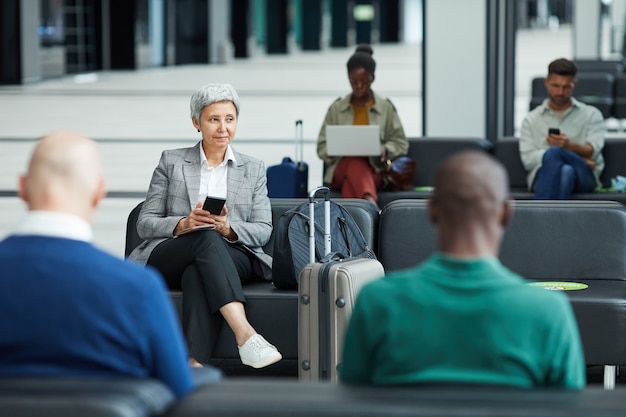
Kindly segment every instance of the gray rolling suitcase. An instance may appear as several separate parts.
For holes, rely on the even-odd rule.
[[[315,262],[315,243],[314,228],[310,226],[309,241],[312,261],[304,267],[299,275],[298,338],[299,380],[325,380],[338,381],[337,367],[341,359],[344,335],[358,292],[366,283],[384,276],[383,265],[375,259],[367,258],[325,259],[320,263]],[[324,238],[325,254],[331,253],[329,188],[319,187],[309,193],[310,218],[314,219],[314,207],[317,194],[324,194],[324,207],[325,213]]]

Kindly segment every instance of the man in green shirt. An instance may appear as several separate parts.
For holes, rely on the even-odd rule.
[[[416,268],[393,273],[364,287],[357,300],[346,334],[340,378],[345,383],[374,384],[451,383],[504,385],[520,387],[550,386],[582,389],[585,385],[585,363],[576,321],[569,302],[564,294],[526,285],[523,278],[504,267],[497,258],[505,227],[512,213],[508,198],[508,182],[506,172],[499,162],[482,152],[471,151],[454,155],[442,164],[436,172],[433,197],[429,204],[429,217],[438,229],[438,252]]]

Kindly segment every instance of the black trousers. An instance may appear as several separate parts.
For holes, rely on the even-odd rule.
[[[239,245],[229,243],[214,231],[200,231],[164,241],[155,248],[149,257],[148,264],[154,267],[162,274],[169,289],[183,291],[182,315],[183,329],[188,345],[190,355],[200,362],[209,362],[223,319],[219,311],[222,306],[233,301],[246,302],[241,285],[254,278],[252,257],[244,248]]]

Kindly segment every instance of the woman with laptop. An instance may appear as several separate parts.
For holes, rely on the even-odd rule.
[[[377,204],[379,191],[382,185],[382,172],[385,167],[386,161],[408,152],[408,142],[396,110],[391,101],[376,94],[371,88],[375,75],[376,63],[372,57],[373,51],[370,45],[360,44],[347,63],[348,78],[353,92],[333,102],[329,108],[319,134],[317,145],[317,153],[326,165],[324,181],[331,189],[340,190],[343,198],[363,198]],[[349,136],[362,135],[363,141],[371,131],[362,127],[367,125],[378,126],[379,145],[377,149],[368,150],[365,142],[360,146],[349,145],[347,150],[342,147],[340,142],[349,140]],[[335,125],[355,125],[354,129],[336,129]]]

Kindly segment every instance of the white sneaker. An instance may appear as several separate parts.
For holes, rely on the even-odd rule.
[[[271,345],[265,338],[258,334],[255,334],[245,342],[243,346],[238,347],[240,358],[243,364],[256,368],[262,368],[282,360],[282,356],[278,351],[275,346]]]

